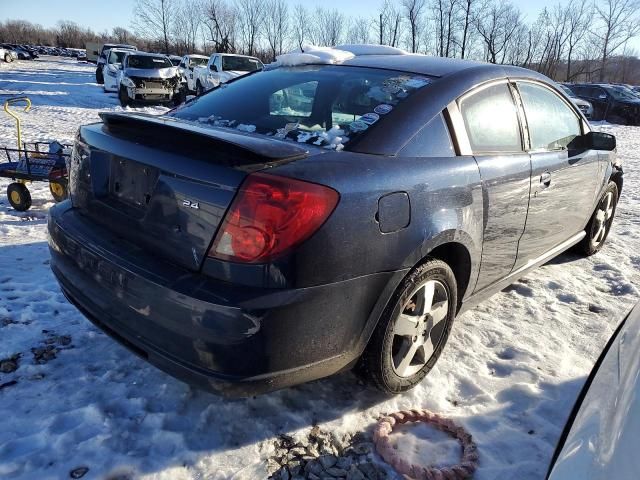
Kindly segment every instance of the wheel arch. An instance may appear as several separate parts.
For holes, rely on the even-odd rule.
[[[618,189],[618,199],[620,196],[622,191],[623,185],[623,173],[621,169],[620,168],[616,168],[614,167],[613,171],[610,176],[609,181],[613,181],[616,185]]]
[[[415,251],[405,263],[406,268],[396,273],[380,293],[380,297],[373,309],[367,321],[359,343],[362,351],[367,346],[372,334],[398,287],[409,274],[431,258],[439,259],[448,264],[453,271],[457,284],[457,311],[459,311],[464,298],[473,292],[479,271],[481,253],[476,244],[466,232],[452,229],[444,231],[428,240]]]
[[[466,294],[469,292],[469,288],[472,283],[472,273],[473,267],[471,255],[468,248],[463,243],[456,241],[449,241],[441,244],[431,250],[414,268],[422,264],[429,259],[433,258],[441,260],[447,264],[452,270],[456,279],[457,287],[457,311],[459,311]]]

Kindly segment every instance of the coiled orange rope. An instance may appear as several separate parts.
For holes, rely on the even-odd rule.
[[[477,452],[477,448],[470,434],[462,427],[458,426],[452,421],[426,410],[407,410],[393,413],[380,419],[374,433],[374,442],[376,446],[376,450],[386,462],[393,466],[400,473],[409,476],[417,480],[462,480],[471,478],[476,470],[479,457]],[[457,439],[462,447],[462,458],[459,464],[440,468],[431,466],[426,467],[409,463],[406,459],[401,458],[390,442],[389,435],[396,424],[404,424],[409,422],[425,422]]]

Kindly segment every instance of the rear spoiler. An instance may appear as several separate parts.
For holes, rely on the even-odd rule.
[[[166,128],[171,129],[210,140],[214,143],[224,144],[227,146],[231,145],[239,149],[244,150],[270,161],[276,162],[285,160],[290,161],[296,160],[306,157],[309,153],[308,149],[294,143],[264,136],[251,134],[209,126],[203,126],[165,115],[154,115],[138,113],[124,113],[100,112],[99,116],[107,127],[144,127],[149,128],[155,125],[160,129]]]

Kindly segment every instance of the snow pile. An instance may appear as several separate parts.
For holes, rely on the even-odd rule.
[[[356,56],[373,55],[407,55],[410,53],[405,50],[387,45],[367,44],[347,44],[334,47],[335,49],[352,53]]]
[[[321,47],[310,45],[303,45],[302,50],[297,49],[289,53],[277,56],[276,61],[271,64],[274,67],[285,66],[294,66],[314,64],[339,64],[356,56],[351,52],[328,47]]]

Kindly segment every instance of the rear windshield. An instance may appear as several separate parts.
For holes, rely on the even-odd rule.
[[[117,51],[111,51],[109,55],[108,62],[108,63],[112,64],[116,64],[120,63],[121,64],[125,56],[128,52]]]
[[[262,63],[255,59],[245,57],[237,56],[222,56],[222,67],[224,71],[231,70],[252,72],[258,70],[262,67]]]
[[[190,64],[195,66],[196,65],[203,66],[207,65],[208,61],[208,58],[204,58],[192,57],[190,60]]]
[[[351,140],[365,133],[371,126],[380,121],[400,103],[406,101],[414,92],[431,84],[431,79],[425,76],[396,71],[344,66],[313,66],[280,68],[256,73],[225,84],[169,113],[171,116],[218,127],[226,127],[340,150]]]
[[[127,63],[130,68],[150,69],[167,68],[172,67],[171,63],[167,57],[157,56],[129,55]]]

